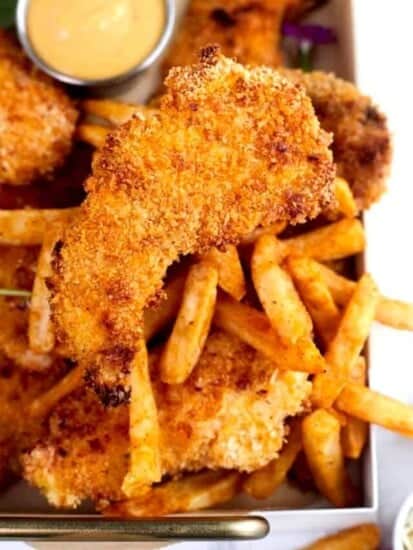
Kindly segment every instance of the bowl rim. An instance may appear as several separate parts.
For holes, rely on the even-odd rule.
[[[397,514],[393,530],[393,546],[394,550],[404,550],[402,543],[401,536],[405,523],[408,514],[413,508],[413,491],[405,498],[401,505]]]
[[[122,83],[143,72],[156,62],[165,50],[171,40],[175,26],[176,20],[176,8],[174,0],[163,0],[165,8],[166,18],[163,31],[156,45],[147,57],[127,71],[109,78],[91,79],[75,77],[60,71],[52,67],[41,58],[34,49],[29,37],[27,25],[27,16],[28,10],[31,0],[18,0],[15,22],[18,36],[21,44],[25,52],[34,64],[44,72],[55,79],[69,85],[85,87],[110,86]]]

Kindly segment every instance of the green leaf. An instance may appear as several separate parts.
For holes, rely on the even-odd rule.
[[[11,27],[14,23],[15,19],[15,15],[17,0],[0,0],[0,28],[6,28]]]
[[[300,68],[304,72],[311,72],[313,69],[313,61],[314,47],[312,44],[305,42],[300,45],[298,52],[297,67]]]
[[[0,296],[13,297],[21,297],[28,298],[30,297],[32,293],[31,292],[26,290],[12,289],[4,288],[0,288]]]

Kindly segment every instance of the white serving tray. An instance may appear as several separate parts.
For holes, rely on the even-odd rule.
[[[304,493],[293,487],[286,485],[280,488],[272,498],[265,501],[257,501],[244,497],[239,497],[221,509],[207,511],[201,516],[226,516],[234,514],[260,515],[269,521],[273,532],[302,531],[321,529],[328,530],[348,527],[357,523],[373,521],[377,520],[378,504],[378,494],[375,431],[370,429],[369,442],[362,459],[361,470],[357,474],[361,476],[364,495],[363,506],[358,508],[340,509],[333,508],[323,499],[312,493]],[[356,73],[352,28],[352,0],[331,0],[328,5],[311,16],[309,20],[328,25],[334,28],[338,34],[339,44],[320,48],[315,61],[316,68],[335,72],[337,75],[352,81]],[[49,506],[39,492],[27,486],[24,482],[20,482],[1,495],[0,500],[0,514],[46,514],[50,517],[56,517],[60,513]],[[142,102],[147,100],[159,84],[159,67],[153,67],[144,75],[137,78],[133,86],[123,86],[114,88],[104,94],[131,102]],[[176,0],[179,13],[182,13],[188,0]],[[69,515],[74,516],[89,512],[90,508],[86,507]]]

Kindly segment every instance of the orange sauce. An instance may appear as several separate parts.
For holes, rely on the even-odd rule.
[[[165,5],[163,0],[31,0],[28,13],[28,34],[34,50],[45,63],[56,70],[70,76],[83,79],[105,79],[123,74],[144,60],[153,51],[161,37],[166,23]]]

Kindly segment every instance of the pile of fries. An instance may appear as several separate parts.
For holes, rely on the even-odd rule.
[[[413,436],[413,408],[369,389],[367,367],[363,352],[373,320],[401,330],[413,330],[413,305],[383,297],[369,274],[364,274],[356,282],[333,268],[350,269],[355,255],[362,253],[365,247],[365,235],[350,188],[343,179],[337,178],[335,185],[335,207],[329,210],[315,229],[303,226],[299,234],[281,223],[267,228],[259,228],[236,247],[231,245],[222,250],[214,249],[193,259],[165,284],[164,300],[145,314],[145,338],[149,344],[172,325],[159,359],[161,378],[165,384],[181,384],[188,378],[198,361],[212,325],[235,336],[274,362],[274,369],[306,372],[312,381],[312,394],[305,413],[291,421],[288,436],[278,457],[262,468],[247,475],[232,471],[202,472],[146,488],[146,492],[137,496],[136,488],[161,470],[155,401],[150,379],[132,379],[139,389],[140,400],[130,402],[130,469],[123,485],[126,500],[111,505],[103,512],[108,515],[136,517],[197,510],[223,503],[242,491],[258,499],[270,497],[291,475],[298,480],[310,474],[314,488],[335,506],[344,507],[361,504],[360,490],[352,484],[348,471],[349,460],[359,460],[368,440],[368,423],[374,423],[408,436]],[[37,271],[31,295],[28,334],[29,349],[34,354],[47,355],[56,352],[47,279],[51,273],[52,251],[64,227],[76,214],[76,209],[56,210],[31,210],[0,211],[0,245],[40,246]],[[46,418],[57,403],[83,383],[83,367],[76,366],[50,390],[33,400],[28,407],[26,424]],[[137,112],[139,108],[106,101],[86,101],[85,108],[89,114],[105,118],[107,123],[118,124]],[[78,129],[79,137],[98,147],[107,132],[107,126],[84,124]],[[146,350],[142,349],[140,360],[147,360]],[[310,548],[336,548],[331,546],[314,545]]]

